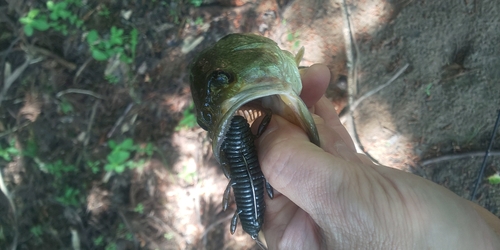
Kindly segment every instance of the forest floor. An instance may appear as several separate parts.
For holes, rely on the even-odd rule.
[[[500,7],[495,0],[476,1],[374,0],[347,1],[356,49],[357,85],[346,86],[341,77],[348,75],[345,30],[340,1],[270,0],[160,0],[153,1],[80,0],[0,0],[0,181],[0,249],[239,249],[260,249],[253,240],[238,227],[234,236],[229,233],[230,219],[234,212],[234,203],[226,212],[222,211],[222,197],[227,181],[212,155],[206,132],[195,124],[189,85],[189,64],[200,51],[229,33],[250,32],[266,36],[276,41],[281,48],[294,52],[304,45],[305,55],[302,64],[325,63],[332,71],[332,80],[327,95],[340,112],[346,104],[350,92],[355,99],[385,83],[408,63],[408,68],[390,85],[362,101],[353,112],[357,136],[364,151],[381,164],[417,174],[445,186],[464,198],[469,198],[500,107]],[[500,217],[500,187],[482,179],[475,201]],[[500,143],[498,134],[484,176],[488,177],[500,171]]]

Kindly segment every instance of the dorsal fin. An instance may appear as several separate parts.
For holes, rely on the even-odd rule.
[[[303,57],[305,49],[304,50],[304,46],[302,46],[299,50],[295,56],[295,61],[297,65],[298,67]]]

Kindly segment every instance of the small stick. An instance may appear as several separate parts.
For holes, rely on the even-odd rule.
[[[125,218],[124,214],[120,211],[118,211],[118,213],[121,218],[130,232],[131,232],[133,241],[134,243],[134,249],[139,249],[139,242],[138,242],[133,230],[127,219]]]
[[[445,161],[460,160],[458,159],[477,157],[484,156],[485,152],[468,152],[470,153],[457,154],[449,155],[445,155],[437,157],[422,161],[422,162],[418,164],[421,166],[425,166],[438,163]],[[500,151],[494,151],[489,153],[490,156],[500,156]]]
[[[92,60],[91,56],[90,58],[87,59],[79,68],[75,74],[74,78],[73,79],[73,84],[76,85],[78,79],[81,74],[86,67]]]
[[[3,180],[2,172],[0,170],[0,189],[4,194],[8,201],[12,211],[14,220],[14,237],[13,242],[11,248],[12,250],[16,250],[17,247],[18,235],[17,215],[16,208],[13,201]]]
[[[398,78],[409,66],[409,64],[407,63],[390,79],[384,84],[377,87],[369,91],[363,95],[355,101],[350,106],[350,110],[351,112],[363,101],[367,98],[380,91],[384,88],[388,86]]]
[[[131,109],[133,107],[133,103],[130,103],[126,108],[124,112],[116,122],[111,130],[108,132],[107,137],[110,139],[114,132],[117,128],[123,121],[125,117]]]
[[[4,76],[5,78],[4,85],[1,93],[0,94],[0,105],[3,100],[5,96],[5,95],[12,84],[24,71],[30,64],[33,64],[41,61],[42,60],[41,56],[40,58],[33,59],[28,55],[25,62],[15,70],[12,74],[8,76]]]
[[[492,147],[493,143],[500,121],[500,110],[499,108],[496,121],[494,127],[490,141],[481,166],[473,191],[470,197],[471,202],[473,200],[476,194],[478,188],[483,176],[486,165],[487,159]]]
[[[96,102],[95,102],[92,108],[92,110],[89,122],[85,136],[83,144],[83,147],[82,154],[79,155],[75,165],[78,166],[80,164],[83,154],[86,154],[86,152],[88,144],[90,137],[90,132],[94,122],[95,118],[96,111],[98,106],[100,102],[98,101]]]
[[[56,97],[59,98],[64,95],[71,93],[82,94],[89,95],[99,99],[103,99],[105,98],[100,95],[88,90],[77,89],[73,89],[71,88],[69,89],[68,89],[61,91],[56,94]]]
[[[31,124],[31,121],[27,121],[29,122],[26,122],[20,125],[14,127],[2,133],[0,133],[0,138],[1,138],[17,131],[25,127],[30,124]]]
[[[67,68],[72,71],[76,69],[77,68],[76,64],[73,63],[66,60],[50,51],[46,49],[38,47],[31,45],[27,46],[27,47],[29,51],[30,50],[36,53],[38,53],[52,58],[61,65]]]

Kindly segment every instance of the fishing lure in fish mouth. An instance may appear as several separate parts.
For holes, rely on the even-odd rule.
[[[251,132],[248,123],[252,123],[258,116],[265,115],[266,122],[270,120],[271,115],[279,115],[303,129],[307,134],[311,142],[319,146],[320,142],[316,126],[308,109],[299,96],[302,88],[298,66],[303,54],[303,49],[295,56],[289,52],[281,49],[271,39],[251,34],[231,34],[221,38],[218,42],[201,52],[191,65],[190,74],[190,84],[193,100],[195,105],[198,124],[207,131],[212,143],[212,147],[215,158],[221,163],[223,172],[230,181],[225,193],[223,203],[226,208],[230,187],[234,191],[237,208],[230,227],[233,234],[239,216],[243,229],[254,238],[262,226],[264,213],[263,193],[264,185],[271,196],[272,189],[263,176],[259,166],[253,141],[254,136]],[[259,134],[264,130],[266,123],[259,125]],[[250,210],[243,209],[251,206]]]

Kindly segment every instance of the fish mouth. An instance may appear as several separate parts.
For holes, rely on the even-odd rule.
[[[284,83],[279,84],[274,80],[256,85],[252,85],[240,91],[234,96],[224,101],[221,106],[221,110],[222,116],[216,120],[216,124],[215,128],[210,135],[212,139],[212,147],[215,158],[220,162],[220,152],[222,144],[224,140],[232,119],[236,115],[240,115],[246,118],[250,125],[259,117],[269,112],[281,116],[290,122],[302,128],[306,133],[313,144],[320,145],[319,136],[313,119],[307,107],[299,97],[288,84]]]

